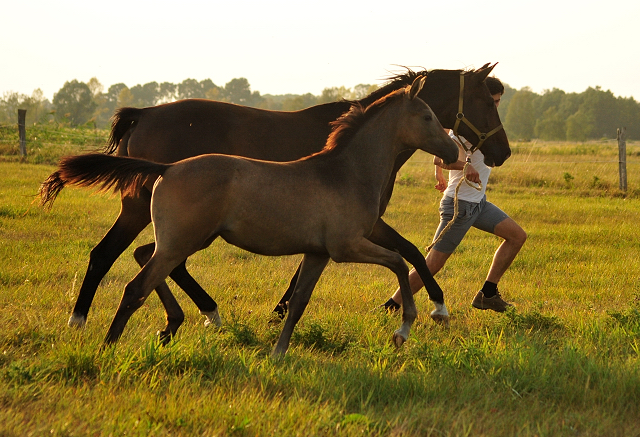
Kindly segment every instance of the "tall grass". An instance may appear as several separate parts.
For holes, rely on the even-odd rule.
[[[572,169],[561,161],[579,161],[585,154],[516,154],[502,167],[493,170],[488,197],[523,226],[530,238],[499,286],[503,295],[517,307],[506,315],[473,310],[469,303],[481,285],[499,240],[473,229],[438,277],[453,319],[448,330],[433,324],[427,315],[432,307],[424,292],[415,295],[420,316],[407,343],[398,351],[390,345],[391,333],[400,325],[400,315],[386,314],[376,309],[398,286],[390,271],[375,266],[330,264],[318,284],[305,315],[297,327],[288,356],[277,362],[268,357],[282,326],[272,323],[271,313],[301,257],[260,257],[218,241],[189,260],[188,269],[219,303],[224,321],[222,329],[205,329],[194,305],[170,282],[187,318],[176,339],[167,347],[158,346],[154,333],[164,325],[162,307],[154,294],[132,318],[116,348],[98,350],[123,289],[138,270],[130,252],[135,245],[153,241],[148,228],[115,264],[98,290],[86,328],[76,331],[65,324],[78,292],[91,250],[118,215],[119,199],[78,189],[65,189],[49,213],[30,203],[40,182],[54,169],[50,166],[0,162],[0,324],[0,435],[283,435],[584,436],[640,436],[640,286],[638,280],[640,248],[635,232],[640,211],[634,188],[640,186],[635,172],[630,172],[629,194],[617,191],[617,163],[585,163]],[[402,170],[386,220],[420,248],[429,244],[437,222],[438,192],[431,188],[433,177],[428,155],[418,153]],[[610,185],[589,185],[591,175]],[[572,174],[570,187],[563,175]],[[537,161],[548,157],[546,167]]]

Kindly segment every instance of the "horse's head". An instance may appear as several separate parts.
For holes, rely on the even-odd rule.
[[[399,129],[402,143],[410,148],[419,149],[435,155],[441,158],[447,164],[457,161],[459,152],[458,147],[445,132],[443,127],[433,111],[422,99],[418,97],[421,90],[425,82],[425,77],[417,77],[413,82],[411,86],[406,89],[403,101],[403,109],[404,113],[401,118]]]
[[[437,70],[428,73],[425,85],[420,95],[436,112],[441,123],[447,128],[455,130],[475,147],[479,147],[483,154],[485,163],[489,166],[501,166],[511,153],[508,138],[503,128],[493,99],[485,82],[495,65],[486,64],[475,71]]]

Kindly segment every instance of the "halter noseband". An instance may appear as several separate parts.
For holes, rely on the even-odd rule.
[[[480,132],[465,116],[463,112],[464,81],[464,76],[465,72],[463,71],[460,75],[460,90],[459,97],[458,112],[456,115],[456,120],[453,129],[454,135],[459,138],[458,129],[461,121],[465,123],[479,138],[479,141],[477,145],[467,149],[463,141],[460,141],[468,159],[472,153],[481,148],[485,140],[492,135],[496,133],[504,127],[501,124],[489,132],[485,133]]]

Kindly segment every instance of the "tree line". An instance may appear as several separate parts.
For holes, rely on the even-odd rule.
[[[353,88],[339,87],[325,88],[320,95],[306,94],[262,95],[257,91],[252,91],[247,78],[236,78],[219,87],[209,79],[201,80],[187,79],[178,84],[150,82],[129,87],[123,83],[113,84],[106,91],[96,77],[86,83],[73,80],[65,83],[50,102],[39,89],[29,96],[13,92],[5,93],[0,100],[0,124],[16,123],[17,109],[27,109],[27,124],[40,123],[62,123],[72,126],[108,127],[110,118],[116,109],[123,106],[146,107],[188,98],[201,98],[233,103],[265,109],[292,111],[318,104],[344,99],[360,99],[376,89],[377,85],[359,84]],[[618,127],[626,127],[628,139],[640,139],[640,104],[632,98],[615,97],[611,91],[604,91],[600,87],[590,88],[581,93],[567,93],[556,88],[537,94],[527,87],[517,90],[505,85],[505,91],[499,111],[507,133],[514,140],[528,140],[532,139],[582,141],[605,138],[615,138]]]
[[[617,128],[627,127],[627,139],[640,139],[640,104],[632,98],[615,97],[611,91],[605,91],[598,87],[590,87],[582,93],[567,93],[559,89],[546,90],[541,94],[537,94],[527,87],[517,90],[506,86],[499,112],[509,138],[515,140],[524,139],[583,141],[606,138],[616,138]]]

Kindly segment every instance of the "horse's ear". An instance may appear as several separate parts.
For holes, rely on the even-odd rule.
[[[413,81],[409,94],[409,98],[412,100],[418,95],[422,88],[424,84],[426,77],[424,76],[419,76]]]
[[[474,75],[476,79],[479,83],[484,81],[489,75],[490,74],[497,64],[497,61],[495,64],[491,65],[488,63],[486,64],[482,67],[474,72]]]

